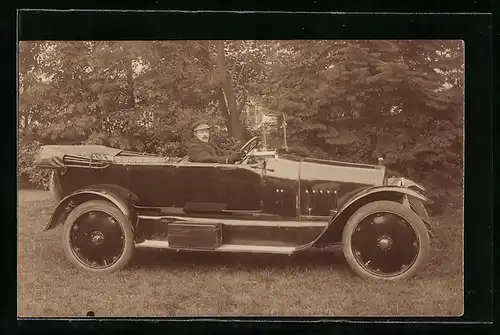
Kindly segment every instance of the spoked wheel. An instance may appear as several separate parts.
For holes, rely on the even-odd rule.
[[[88,271],[100,273],[108,273],[117,271],[125,267],[130,260],[132,256],[134,248],[134,239],[133,232],[129,223],[121,211],[112,204],[105,201],[96,200],[83,203],[75,208],[68,216],[66,220],[63,232],[63,245],[65,253],[69,260],[78,267]]]
[[[348,263],[357,275],[366,279],[397,280],[409,278],[415,275],[427,261],[430,251],[430,242],[428,233],[424,223],[412,209],[402,204],[389,201],[378,201],[365,205],[354,213],[345,226],[343,234],[343,252]]]

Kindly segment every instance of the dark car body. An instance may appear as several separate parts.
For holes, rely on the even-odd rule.
[[[46,229],[52,229],[65,222],[70,212],[78,205],[93,199],[102,199],[113,204],[122,212],[133,230],[135,247],[148,247],[169,249],[290,254],[313,247],[342,243],[344,228],[350,217],[363,206],[375,201],[385,200],[407,205],[420,218],[426,229],[430,229],[430,219],[422,203],[427,200],[420,185],[403,178],[387,178],[385,166],[306,158],[273,151],[254,151],[238,164],[195,163],[186,158],[148,155],[101,146],[43,146],[35,162],[38,167],[54,169],[53,189],[58,196],[58,204]]]

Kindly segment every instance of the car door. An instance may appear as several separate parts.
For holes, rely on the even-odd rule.
[[[173,176],[174,168],[172,165],[165,165],[137,164],[128,166],[129,172],[128,183],[132,192],[137,195],[140,200],[140,206],[147,207],[170,207],[174,205],[174,192],[172,192],[174,187],[174,180]]]
[[[217,163],[198,163],[190,162],[176,164],[173,174],[174,186],[173,190],[175,195],[174,206],[182,209],[187,213],[203,213],[220,212],[226,208],[225,197],[219,185],[220,175],[220,169]]]
[[[256,164],[221,164],[218,168],[218,185],[216,185],[219,195],[226,205],[226,211],[247,211],[260,212],[263,207],[263,165],[260,163]]]

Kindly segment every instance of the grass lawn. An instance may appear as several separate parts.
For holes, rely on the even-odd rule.
[[[47,232],[42,231],[49,219],[54,206],[47,191],[19,190],[18,220],[18,315],[22,317],[51,316],[85,316],[88,311],[93,311],[97,317],[118,316],[240,316],[244,315],[299,316],[455,316],[463,314],[463,227],[462,210],[450,209],[435,219],[439,226],[433,245],[432,259],[420,275],[406,282],[391,283],[367,282],[355,276],[337,251],[313,251],[293,256],[172,252],[153,250],[137,251],[131,264],[123,270],[114,274],[101,276],[79,271],[66,260],[61,247],[61,227]]]

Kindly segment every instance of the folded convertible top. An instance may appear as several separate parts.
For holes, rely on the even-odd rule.
[[[84,163],[93,161],[98,162],[111,162],[115,156],[119,155],[123,150],[100,145],[47,145],[42,146],[34,162],[36,166],[44,168],[62,168],[66,167],[69,161],[73,163]]]

